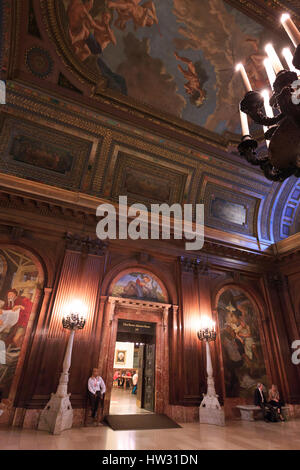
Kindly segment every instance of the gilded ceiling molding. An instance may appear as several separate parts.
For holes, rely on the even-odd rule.
[[[102,156],[107,155],[114,142],[122,143],[136,149],[158,156],[162,156],[173,161],[185,162],[201,171],[200,178],[207,173],[216,175],[220,179],[232,182],[230,173],[234,172],[240,183],[245,184],[245,177],[249,179],[252,189],[261,193],[266,183],[258,171],[253,179],[253,171],[249,171],[247,164],[242,162],[237,163],[233,160],[229,160],[226,155],[221,152],[214,152],[214,148],[209,152],[202,150],[200,142],[197,149],[185,143],[162,138],[147,130],[141,132],[131,125],[113,120],[109,117],[92,112],[88,112],[87,109],[60,99],[54,101],[50,96],[36,92],[29,92],[18,84],[8,83],[8,106],[5,107],[5,111],[17,116],[22,119],[29,119],[29,114],[34,121],[44,119],[50,123],[60,124],[72,129],[90,133],[94,136],[101,136],[105,139]],[[93,191],[97,191],[103,176],[103,159],[99,159],[93,182]],[[197,187],[192,189],[197,192]]]
[[[300,9],[298,0],[288,0],[284,1],[280,0],[225,0],[227,3],[236,8],[246,15],[251,17],[265,26],[269,28],[277,31],[280,33],[281,30],[279,21],[281,13],[286,12],[290,13],[300,25]],[[278,22],[275,22],[277,18]]]

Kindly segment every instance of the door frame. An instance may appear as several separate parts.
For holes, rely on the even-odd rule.
[[[163,303],[142,301],[134,299],[128,299],[116,297],[107,297],[107,303],[110,307],[110,317],[109,322],[106,326],[109,330],[108,339],[107,346],[101,350],[107,356],[106,366],[102,373],[106,383],[106,392],[104,404],[104,416],[109,414],[110,403],[112,390],[113,374],[114,357],[118,326],[118,320],[122,319],[130,321],[143,321],[157,324],[156,325],[155,358],[155,403],[154,412],[161,414],[165,413],[165,409],[169,402],[169,351],[168,336],[169,338],[168,318],[169,310],[172,305]]]

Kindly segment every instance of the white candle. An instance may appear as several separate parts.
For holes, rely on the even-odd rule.
[[[248,77],[245,69],[243,65],[241,63],[236,66],[236,71],[240,71],[242,76],[243,81],[246,88],[247,92],[252,91],[252,88]]]
[[[247,114],[243,112],[240,110],[241,127],[242,129],[242,136],[250,135],[248,122],[248,118]]]
[[[287,63],[290,70],[291,71],[296,72],[298,75],[299,71],[293,66],[293,56],[289,48],[284,48],[282,51],[282,55],[283,55]]]
[[[261,93],[264,99],[264,106],[266,113],[267,117],[271,117],[270,118],[274,117],[274,115],[272,107],[271,107],[269,102],[270,98],[270,95],[268,90],[263,90]],[[268,128],[267,126],[263,126],[264,132],[267,132]],[[268,148],[269,146],[270,141],[266,140],[266,144]]]
[[[265,46],[265,51],[267,52],[268,56],[271,61],[273,67],[276,74],[284,69],[283,65],[282,65],[278,56],[272,44],[271,45],[270,43]]]
[[[296,48],[300,43],[300,33],[295,24],[291,19],[289,14],[283,14],[281,17],[281,22],[284,28],[294,45]]]
[[[261,93],[264,99],[264,105],[267,117],[271,117],[270,118],[274,117],[274,115],[272,107],[271,107],[269,102],[270,100],[270,94],[268,90],[263,90]]]
[[[264,67],[265,67],[269,82],[270,82],[271,88],[272,88],[274,83],[276,79],[276,75],[273,68],[271,61],[269,58],[267,58],[263,61]]]

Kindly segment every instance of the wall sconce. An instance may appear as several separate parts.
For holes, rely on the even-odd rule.
[[[204,341],[204,340],[208,342],[217,340],[216,339],[216,333],[215,322],[210,319],[210,318],[206,316],[202,316],[200,322],[200,327],[197,333],[198,339],[202,341]]]
[[[225,419],[224,412],[218,400],[218,395],[216,394],[214,382],[210,348],[209,343],[216,340],[216,333],[215,322],[210,318],[206,316],[202,316],[200,322],[200,327],[197,333],[197,335],[200,341],[205,341],[206,345],[207,380],[207,393],[203,395],[203,399],[200,405],[199,412],[199,419],[200,423],[213,424],[223,426],[225,425]]]
[[[76,299],[69,305],[62,319],[63,328],[73,330],[79,329],[83,329],[85,325],[86,321],[86,306],[80,300]]]
[[[86,321],[87,309],[85,304],[77,299],[66,306],[62,321],[63,328],[71,330],[63,362],[63,368],[56,393],[51,395],[51,397],[41,414],[38,427],[39,430],[45,430],[55,434],[60,434],[63,430],[72,428],[73,418],[73,412],[70,400],[70,395],[67,391],[69,378],[69,374],[75,331],[84,328]]]

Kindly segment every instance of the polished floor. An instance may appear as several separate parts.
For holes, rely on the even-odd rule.
[[[195,423],[182,424],[182,428],[178,429],[131,431],[114,431],[107,426],[78,428],[65,431],[60,436],[54,436],[42,431],[33,430],[9,429],[0,428],[0,449],[13,450],[155,450],[279,450],[300,450],[300,419],[283,423],[247,422],[235,421],[231,422],[225,427],[220,427]]]
[[[109,413],[113,415],[132,414],[145,414],[145,413],[149,414],[150,412],[144,409],[137,406],[136,401],[136,395],[132,395],[131,391],[130,389],[116,388],[115,387],[112,389],[112,393],[110,405],[110,409]]]

